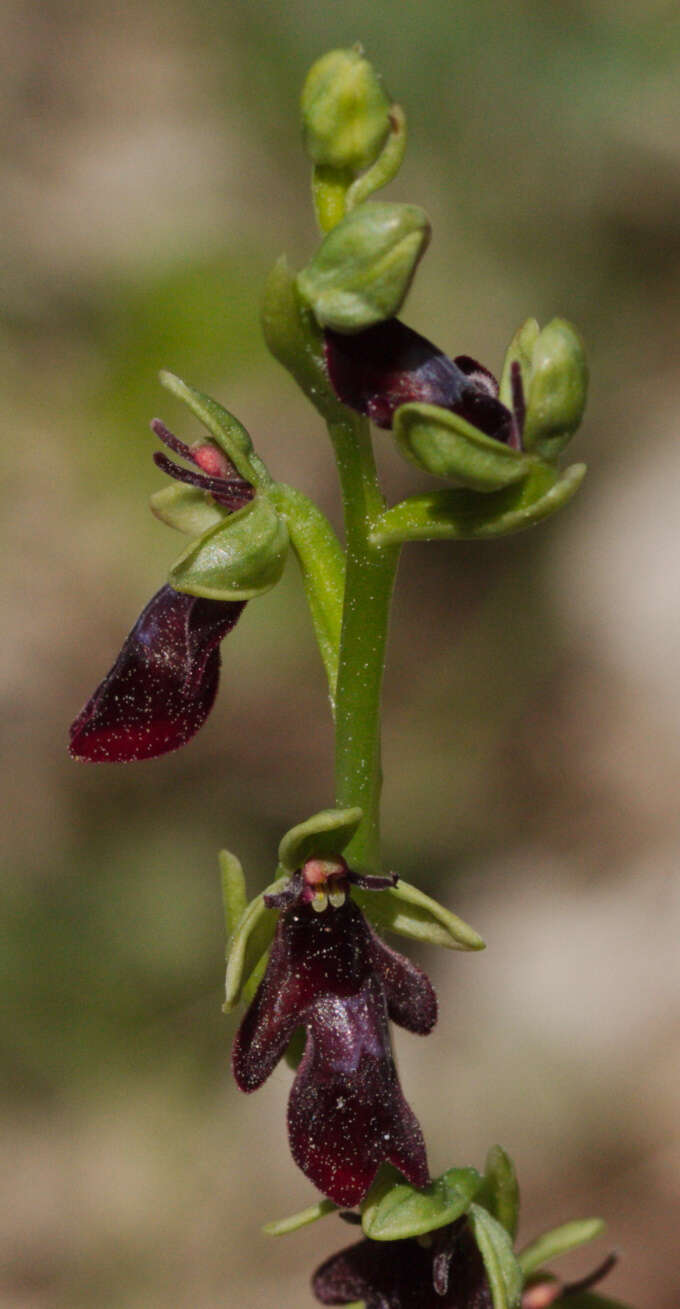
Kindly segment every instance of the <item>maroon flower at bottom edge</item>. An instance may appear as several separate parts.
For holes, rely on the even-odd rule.
[[[473,1237],[463,1219],[434,1233],[431,1237],[379,1242],[365,1239],[337,1253],[323,1263],[312,1277],[312,1288],[317,1300],[326,1305],[343,1305],[364,1300],[367,1309],[492,1309],[492,1299],[482,1259]]]
[[[424,1141],[420,1126],[402,1094],[391,1049],[388,1017],[410,1031],[425,1035],[435,1025],[437,1010],[435,993],[423,971],[380,941],[349,894],[348,880],[362,881],[339,860],[330,895],[316,896],[310,886],[316,861],[311,860],[273,904],[283,904],[266,972],[235,1039],[232,1062],[235,1079],[242,1090],[252,1092],[266,1080],[282,1056],[296,1029],[305,1027],[305,1051],[293,1083],[288,1106],[289,1141],[294,1160],[317,1188],[339,1205],[351,1206],[363,1199],[382,1161],[392,1162],[417,1188],[428,1184],[429,1175]],[[390,880],[374,879],[373,885],[391,885]]]
[[[395,410],[403,404],[418,402],[442,407],[459,415],[486,434],[508,444],[517,444],[520,432],[516,417],[498,398],[498,384],[492,373],[469,356],[461,355],[452,360],[430,342],[394,317],[357,334],[347,335],[330,330],[324,332],[326,365],[333,390],[342,403],[366,415],[380,428],[391,428]]]
[[[181,747],[200,729],[212,707],[218,686],[220,663],[219,643],[235,625],[246,603],[216,601],[183,594],[164,584],[147,605],[126,640],[116,662],[71,726],[69,751],[74,758],[90,762],[124,762],[148,759]]]

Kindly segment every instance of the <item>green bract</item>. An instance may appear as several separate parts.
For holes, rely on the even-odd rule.
[[[396,410],[393,423],[393,433],[402,454],[413,463],[433,475],[452,480],[463,486],[479,492],[495,491],[522,480],[531,470],[531,459],[520,452],[485,434],[461,417],[438,406],[418,402],[404,405]]]
[[[467,1211],[482,1182],[480,1175],[474,1168],[452,1168],[421,1191],[399,1179],[400,1175],[394,1169],[385,1167],[362,1203],[362,1225],[365,1236],[375,1240],[387,1241],[420,1236],[449,1224]]]
[[[301,98],[303,137],[305,150],[315,164],[357,173],[370,165],[378,157],[390,129],[389,111],[391,102],[379,77],[359,47],[330,51],[313,64],[304,83]]]
[[[277,583],[283,571],[288,547],[288,533],[285,524],[265,496],[257,495],[251,502],[218,524],[189,546],[170,570],[169,583],[177,591],[221,601],[247,600],[267,591]]]
[[[529,474],[520,482],[493,493],[482,493],[459,489],[447,489],[409,498],[383,513],[373,526],[370,540],[377,545],[394,544],[411,540],[441,540],[488,539],[522,531],[554,513],[573,497],[585,476],[586,465],[574,464],[560,474],[553,467],[532,458]]]
[[[418,206],[379,202],[367,202],[352,210],[328,233],[311,262],[297,277],[297,285],[303,299],[310,307],[320,325],[345,333],[356,333],[397,314],[411,283],[417,264],[429,241],[430,228],[426,213]]]
[[[281,840],[279,847],[279,860],[281,868],[285,873],[292,874],[311,858],[331,858],[340,854],[348,844],[361,822],[362,809],[356,807],[342,810],[330,809],[320,812],[289,830]]]
[[[453,949],[468,950],[479,950],[485,948],[485,943],[475,930],[450,911],[417,888],[400,879],[397,885],[377,893],[353,887],[352,894],[366,915],[380,931],[390,931],[410,938]]]

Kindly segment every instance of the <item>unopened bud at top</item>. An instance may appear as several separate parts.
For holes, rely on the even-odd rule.
[[[301,101],[304,147],[314,164],[339,169],[347,169],[356,174],[369,167],[378,157],[390,131],[390,99],[373,67],[364,56],[360,46],[330,51],[315,62],[308,74],[303,87]]]

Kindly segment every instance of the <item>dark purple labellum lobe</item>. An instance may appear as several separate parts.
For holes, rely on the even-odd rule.
[[[141,614],[125,642],[115,664],[71,726],[70,753],[74,758],[90,762],[127,762],[148,759],[179,748],[199,730],[212,707],[218,686],[220,662],[219,642],[233,628],[246,602],[221,602],[181,594],[166,584],[156,593]]]
[[[310,904],[299,901],[281,912],[267,971],[236,1036],[233,1053],[233,1073],[242,1090],[253,1091],[270,1075],[297,1027],[305,1026],[306,1048],[291,1091],[288,1113],[289,1138],[294,1159],[316,1187],[338,1204],[352,1207],[365,1195],[381,1162],[391,1160],[416,1187],[428,1183],[428,1169],[422,1132],[401,1091],[392,1054],[388,1023],[388,1004],[411,1031],[429,1032],[436,1018],[436,1000],[429,981],[420,970],[381,944],[349,896],[343,905],[317,913]]]
[[[503,441],[508,439],[512,426],[512,416],[497,398],[498,385],[490,372],[467,355],[452,360],[426,339],[396,319],[391,319],[357,334],[345,335],[329,330],[325,332],[325,357],[331,384],[341,402],[366,415],[379,427],[391,428],[395,410],[402,404],[415,402],[432,404],[455,412],[487,434]]]
[[[467,1227],[456,1225],[435,1233],[431,1244],[423,1245],[414,1238],[387,1242],[364,1240],[337,1253],[322,1264],[312,1278],[312,1290],[318,1301],[327,1305],[342,1305],[363,1299],[368,1309],[492,1309],[492,1300],[481,1256]],[[440,1260],[442,1242],[447,1245],[448,1276],[435,1278],[435,1267]]]

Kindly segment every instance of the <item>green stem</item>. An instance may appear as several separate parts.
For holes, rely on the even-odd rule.
[[[398,547],[371,544],[371,529],[384,509],[384,500],[379,486],[367,420],[351,415],[328,425],[335,450],[343,497],[346,537],[346,576],[336,698],[336,804],[341,808],[360,806],[364,817],[346,852],[351,863],[367,872],[380,869],[380,799],[382,779],[380,741],[380,702],[390,603],[399,553]]]

